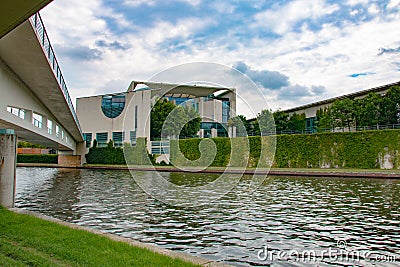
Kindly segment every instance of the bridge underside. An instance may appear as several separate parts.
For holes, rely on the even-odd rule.
[[[1,119],[0,120],[0,129],[14,129],[14,131],[18,138],[18,141],[27,141],[31,143],[37,144],[52,148],[59,150],[67,151],[71,151],[72,149],[71,148],[50,139],[42,135],[11,123],[9,123]]]
[[[2,37],[31,16],[53,0],[1,0],[0,9],[0,38]]]

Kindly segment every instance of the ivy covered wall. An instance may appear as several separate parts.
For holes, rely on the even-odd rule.
[[[268,161],[273,161],[272,167],[285,168],[377,168],[400,169],[400,130],[382,130],[380,131],[346,132],[326,133],[303,135],[279,135],[272,137],[263,137],[257,136],[249,137],[247,141],[242,138],[233,138],[230,142],[228,138],[216,138],[211,140],[216,144],[214,146],[210,140],[200,145],[200,149],[209,154],[211,149],[216,146],[217,150],[210,166],[241,166],[246,163],[250,167],[255,167],[261,158],[259,167],[269,166]],[[171,141],[171,163],[182,166],[191,165],[183,156],[191,160],[200,159],[201,154],[199,149],[200,139],[186,139],[177,141]],[[275,157],[272,157],[274,144],[276,143]],[[243,145],[247,147],[247,142],[250,149],[243,149]],[[183,155],[178,154],[179,146]],[[200,161],[201,164],[206,165],[209,163]],[[263,143],[263,152],[260,148]],[[231,157],[231,146],[233,153]]]

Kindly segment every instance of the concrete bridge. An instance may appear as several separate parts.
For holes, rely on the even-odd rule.
[[[0,37],[0,130],[0,153],[0,204],[7,206],[13,206],[15,189],[15,155],[17,139],[39,144],[59,150],[59,163],[66,165],[81,165],[82,155],[85,151],[83,135],[63,76],[40,15],[35,12],[51,1],[35,0],[28,1],[14,0],[4,0],[0,5],[1,13]]]

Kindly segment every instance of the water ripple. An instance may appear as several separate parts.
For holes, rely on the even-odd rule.
[[[181,251],[238,266],[270,266],[273,260],[273,266],[303,266],[307,264],[313,266],[374,266],[378,265],[395,266],[400,262],[375,262],[368,259],[344,260],[340,257],[349,252],[368,251],[382,255],[393,255],[400,261],[400,181],[379,179],[345,179],[301,177],[269,177],[260,188],[250,194],[247,190],[251,177],[244,177],[237,187],[217,202],[197,208],[178,208],[169,206],[151,198],[140,189],[127,171],[21,168],[17,168],[17,185],[16,206],[89,227],[167,248]],[[209,174],[196,174],[162,173],[163,177],[179,184],[194,186],[214,180],[217,176]],[[276,258],[279,253],[291,251],[303,252],[310,249],[317,253],[315,258],[304,261],[292,256],[284,255],[280,258]],[[259,260],[257,255],[265,246],[275,259]],[[347,244],[346,251],[338,251],[337,243],[340,239]],[[329,250],[336,250],[332,258],[323,253]]]

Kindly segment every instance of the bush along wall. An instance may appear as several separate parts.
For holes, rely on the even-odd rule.
[[[52,154],[18,154],[17,157],[17,162],[20,163],[39,163],[54,164],[58,164],[58,155]]]
[[[212,140],[218,149],[210,166],[240,166],[247,162],[247,167],[265,167],[272,164],[272,167],[285,168],[373,168],[400,169],[400,130],[384,130],[380,131],[344,132],[311,134],[307,135],[295,135],[259,136],[249,137],[247,141],[242,138],[233,138],[230,142],[228,138],[216,138],[209,141],[204,148],[200,145],[201,139],[188,139],[176,141],[171,141],[171,162],[176,165],[190,165],[186,159],[194,160],[201,158],[200,150],[207,151],[212,148]],[[234,154],[231,155],[231,146]],[[263,150],[259,149],[263,144]],[[179,153],[179,147],[183,154]],[[249,149],[245,148],[248,144]],[[275,143],[276,147],[274,156]]]
[[[147,152],[146,145],[146,138],[137,138],[136,146],[131,146],[128,144],[124,144],[124,148],[117,147],[113,147],[112,142],[107,145],[107,147],[100,147],[102,148],[94,147],[90,148],[88,153],[85,155],[87,163],[90,164],[124,165],[128,163],[128,165],[148,165],[152,163]]]

